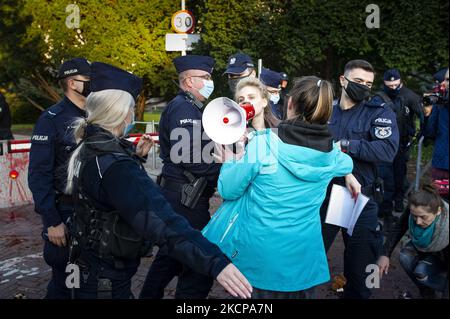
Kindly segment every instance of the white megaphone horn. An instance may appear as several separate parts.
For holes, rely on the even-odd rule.
[[[245,133],[247,126],[247,121],[251,119],[255,116],[255,108],[249,103],[245,103],[240,105],[228,98],[224,97],[220,97],[211,101],[205,108],[203,112],[202,121],[203,126],[206,133],[210,139],[219,144],[228,145],[237,142]]]

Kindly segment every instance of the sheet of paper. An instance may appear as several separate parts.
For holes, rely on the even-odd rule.
[[[350,192],[346,188],[339,185],[334,184],[332,187],[325,223],[331,224],[346,228],[348,227],[351,218],[353,213],[354,201],[351,197]]]
[[[360,193],[355,201],[348,190],[342,186],[334,184],[330,195],[330,199],[325,222],[331,224],[339,226],[347,229],[347,233],[351,236],[355,225],[363,209],[369,200],[369,198]]]
[[[369,200],[370,199],[361,193],[359,193],[354,207],[353,210],[352,216],[347,229],[347,232],[351,237],[356,223],[362,211],[366,205]]]

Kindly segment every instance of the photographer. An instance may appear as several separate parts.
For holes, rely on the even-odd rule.
[[[444,77],[445,78],[440,78],[441,81],[439,86],[439,90],[436,95],[432,95],[433,98],[429,99],[432,104],[433,102],[431,114],[426,117],[426,122],[425,137],[433,139],[435,140],[432,161],[432,180],[449,180],[449,147],[448,129],[449,127],[448,100],[449,74],[448,67]],[[435,78],[437,78],[436,73]]]

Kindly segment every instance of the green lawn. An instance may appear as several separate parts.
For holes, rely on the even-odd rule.
[[[161,115],[161,113],[159,112],[150,112],[152,113],[147,112],[145,113],[144,114],[144,121],[149,122],[153,121],[158,122],[159,122]]]

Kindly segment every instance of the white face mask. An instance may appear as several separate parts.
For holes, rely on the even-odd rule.
[[[208,99],[213,92],[214,90],[214,82],[211,80],[203,80],[203,86],[199,91],[200,94],[206,99]]]
[[[278,103],[280,99],[280,95],[278,94],[270,94],[270,101],[274,102],[273,103],[273,104],[277,104]]]

